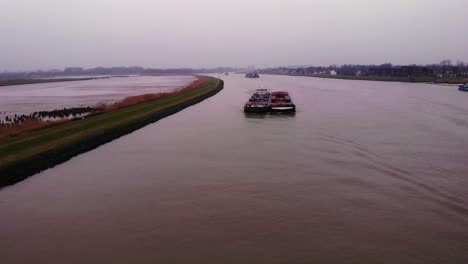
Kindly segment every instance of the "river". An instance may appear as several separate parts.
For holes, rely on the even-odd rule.
[[[459,92],[455,87],[421,84],[336,80],[300,77],[262,75],[259,80],[231,74],[223,77],[226,88],[215,96],[162,120],[14,185],[0,190],[0,258],[2,263],[425,263],[468,263],[468,93]],[[297,115],[244,116],[242,105],[256,88],[289,91],[297,106]]]

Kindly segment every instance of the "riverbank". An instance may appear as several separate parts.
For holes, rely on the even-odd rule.
[[[265,74],[278,75],[297,76],[301,76],[332,79],[355,80],[375,81],[394,82],[401,82],[424,83],[435,83],[458,84],[463,84],[468,82],[468,78],[462,77],[464,78],[454,78],[450,79],[446,78],[422,77],[395,77],[373,76],[365,76],[343,75],[309,75],[305,74],[275,73],[263,73]]]
[[[46,83],[59,82],[80,81],[90,80],[101,79],[106,79],[111,77],[86,77],[84,78],[59,78],[39,79],[33,79],[35,78],[27,79],[0,79],[0,87],[3,86],[21,85],[28,84]]]
[[[10,185],[20,181],[34,174],[63,162],[77,155],[88,151],[147,125],[206,99],[214,95],[223,89],[223,81],[209,77],[206,81],[193,88],[170,96],[142,102],[138,101],[134,104],[128,101],[125,105],[101,114],[80,120],[75,120],[40,130],[30,132],[6,139],[0,141],[0,187]]]

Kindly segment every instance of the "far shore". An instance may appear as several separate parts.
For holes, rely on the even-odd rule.
[[[394,82],[401,82],[424,83],[430,83],[453,84],[463,84],[468,83],[468,77],[452,78],[446,78],[424,77],[395,77],[373,76],[364,76],[342,75],[310,75],[302,74],[280,73],[262,73],[265,74],[276,75],[299,76],[311,77],[332,79],[353,80],[375,81]]]

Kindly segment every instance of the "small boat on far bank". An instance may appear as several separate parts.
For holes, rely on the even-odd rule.
[[[460,85],[458,90],[461,91],[463,91],[468,92],[468,83],[467,83],[463,85]]]

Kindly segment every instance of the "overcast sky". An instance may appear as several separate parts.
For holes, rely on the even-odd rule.
[[[139,66],[160,68],[189,67],[242,66],[254,65],[258,67],[290,65],[375,64],[390,62],[397,64],[416,64],[437,63],[446,58],[468,62],[468,0],[261,0],[90,0],[0,0],[0,71],[29,70],[59,68],[70,66],[94,67],[99,66]]]

